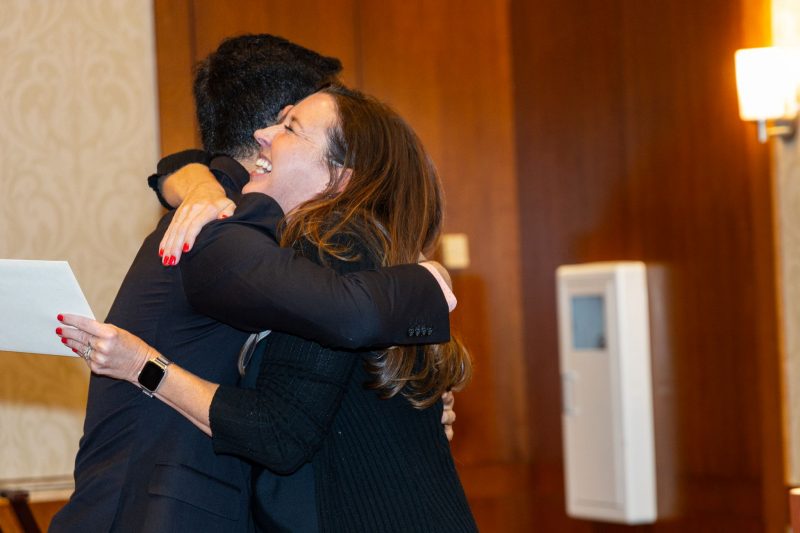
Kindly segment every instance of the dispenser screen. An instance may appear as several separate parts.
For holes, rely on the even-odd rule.
[[[604,303],[604,297],[600,295],[571,296],[572,320],[572,336],[573,350],[606,350],[606,333]]]

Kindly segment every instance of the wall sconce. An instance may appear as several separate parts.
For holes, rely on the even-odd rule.
[[[799,77],[800,55],[796,49],[776,47],[740,49],[735,54],[736,75],[740,118],[745,121],[756,121],[758,125],[758,138],[761,143],[765,143],[769,136],[780,136],[786,139],[792,138],[795,133],[798,108],[797,94]]]

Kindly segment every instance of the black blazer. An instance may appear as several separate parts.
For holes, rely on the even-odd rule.
[[[274,240],[275,224],[283,216],[275,201],[263,195],[253,194],[242,197],[235,216],[204,229],[191,253],[185,255],[179,267],[165,268],[158,262],[158,244],[173,215],[168,212],[142,246],[121,286],[107,320],[133,332],[181,366],[207,380],[234,386],[239,380],[236,364],[239,348],[252,330],[276,329],[333,346],[348,348],[420,342],[419,331],[430,332],[425,342],[443,342],[449,338],[448,308],[436,281],[422,266],[410,265],[341,276],[296,255],[292,250],[280,248]],[[175,411],[158,400],[149,398],[129,383],[92,374],[83,435],[75,464],[75,493],[50,524],[52,532],[71,531],[249,531],[252,527],[249,510],[249,466],[235,457],[214,454],[211,440]],[[215,165],[216,174],[238,187],[246,180],[246,171],[227,162]]]

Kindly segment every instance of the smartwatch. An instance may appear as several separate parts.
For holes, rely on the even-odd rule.
[[[141,386],[144,393],[150,397],[157,391],[167,374],[167,368],[172,362],[160,355],[155,358],[147,361],[138,375],[138,382]]]

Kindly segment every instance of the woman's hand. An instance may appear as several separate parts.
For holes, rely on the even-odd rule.
[[[448,391],[442,395],[443,406],[443,410],[441,422],[444,426],[445,433],[449,442],[453,440],[454,434],[453,425],[456,419],[456,414],[454,410],[454,395],[452,391]]]
[[[199,164],[191,164],[184,167],[169,177],[169,182],[187,191],[160,243],[159,252],[164,266],[172,266],[178,263],[183,252],[188,252],[193,246],[196,238],[202,228],[211,221],[232,215],[236,206],[227,196],[208,168]]]
[[[58,320],[67,327],[58,327],[56,332],[65,344],[78,354],[83,356],[93,373],[129,381],[138,385],[138,376],[145,363],[158,355],[157,351],[139,338],[125,330],[81,316],[64,314],[58,316]]]

